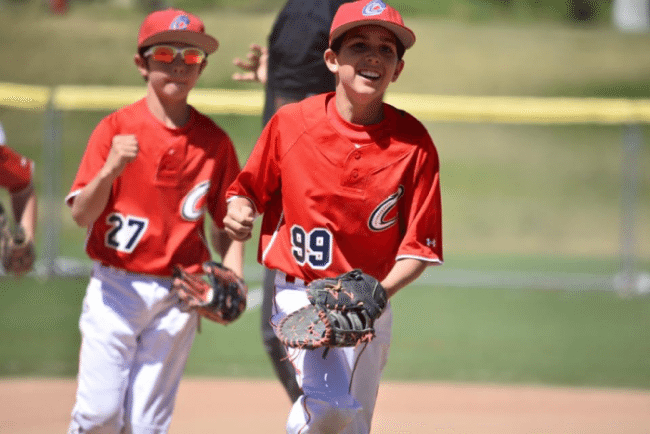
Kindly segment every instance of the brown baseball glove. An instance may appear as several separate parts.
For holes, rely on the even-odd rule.
[[[308,285],[307,292],[311,304],[288,315],[279,322],[276,333],[283,344],[290,347],[312,349],[323,347],[347,347],[370,341],[375,337],[374,322],[387,305],[387,294],[379,282],[371,276],[359,270],[353,270],[334,278],[326,278],[317,280]]]
[[[246,307],[246,299],[248,290],[245,282],[232,271],[221,264],[211,261],[203,263],[203,273],[189,273],[180,265],[175,265],[171,290],[177,294],[185,309],[196,309],[201,316],[218,323],[226,325],[234,321],[242,314]]]
[[[0,204],[0,257],[5,272],[9,274],[20,275],[24,274],[32,270],[36,258],[34,245],[32,241],[26,239],[25,234],[22,227],[18,226],[11,228],[8,216],[4,213],[4,208]]]

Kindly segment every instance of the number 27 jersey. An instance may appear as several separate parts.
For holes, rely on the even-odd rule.
[[[222,227],[226,210],[225,191],[239,171],[239,164],[231,140],[213,121],[192,108],[189,121],[182,128],[168,128],[152,115],[144,99],[111,114],[102,120],[92,134],[66,202],[70,204],[85,185],[92,181],[104,164],[110,151],[112,139],[115,135],[134,134],[138,142],[138,155],[113,183],[108,203],[99,217],[90,228],[85,247],[89,257],[102,263],[132,272],[163,276],[171,276],[173,264],[185,265],[191,272],[200,272],[202,262],[210,259],[210,253],[204,239],[204,212],[208,212],[217,226]]]
[[[263,216],[257,259],[265,266],[308,281],[323,277],[332,277],[356,267],[380,280],[384,278],[398,259],[413,258],[434,264],[442,263],[441,209],[438,154],[429,135],[421,123],[406,113],[384,104],[384,120],[376,125],[362,126],[346,123],[336,112],[333,93],[315,96],[281,108],[266,126],[240,175],[228,190],[227,197],[240,196],[249,198]]]

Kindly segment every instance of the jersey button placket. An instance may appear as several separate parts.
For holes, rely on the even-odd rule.
[[[357,150],[353,152],[348,160],[348,168],[347,183],[351,186],[357,184],[360,178],[360,173],[359,164],[363,153]]]
[[[158,163],[157,174],[157,181],[158,185],[171,186],[177,185],[180,180],[185,157],[185,150],[183,142],[177,142],[168,147],[161,155]]]
[[[352,179],[357,180],[359,177],[359,171],[358,169],[354,169],[352,172]],[[356,161],[360,161],[362,154],[360,151],[356,151],[354,154],[354,158]]]

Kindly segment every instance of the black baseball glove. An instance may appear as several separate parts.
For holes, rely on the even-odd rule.
[[[369,342],[375,337],[374,322],[387,306],[387,293],[376,279],[360,270],[356,269],[334,278],[326,278],[313,281],[307,288],[308,298],[312,304],[288,315],[277,325],[277,335],[284,344],[290,347],[313,349],[324,347],[340,347],[355,346],[362,342]]]

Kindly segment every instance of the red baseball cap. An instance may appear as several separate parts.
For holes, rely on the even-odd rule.
[[[342,4],[337,11],[333,20],[330,32],[329,42],[331,47],[332,42],[349,30],[355,27],[363,25],[378,25],[384,27],[394,33],[404,46],[407,49],[414,45],[416,37],[414,33],[404,25],[403,19],[398,11],[380,0],[361,0]]]
[[[162,11],[156,11],[148,15],[143,22],[140,28],[138,36],[138,48],[144,47],[157,44],[174,42],[185,43],[203,49],[206,53],[210,54],[216,51],[219,45],[217,40],[213,37],[205,33],[205,27],[201,19],[196,16],[181,10],[170,8]]]

